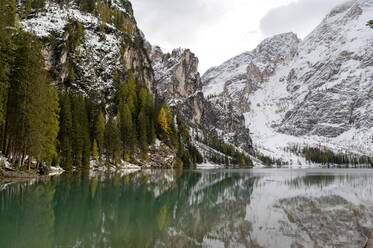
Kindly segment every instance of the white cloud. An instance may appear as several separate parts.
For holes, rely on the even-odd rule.
[[[152,44],[161,46],[165,51],[170,51],[174,48],[182,47],[191,49],[200,59],[200,72],[206,71],[209,67],[217,65],[234,56],[254,48],[265,38],[272,34],[284,32],[293,31],[301,34],[306,33],[321,21],[322,16],[326,14],[331,7],[341,0],[229,0],[132,0],[135,14],[139,26],[144,32],[147,38]]]
[[[281,6],[277,8],[271,9],[262,19],[260,23],[260,28],[264,35],[268,36],[280,33],[287,32],[291,31],[297,33],[301,37],[303,37],[310,33],[314,27],[318,25],[327,13],[334,7],[342,3],[347,1],[345,0],[298,0],[298,1],[285,6]]]

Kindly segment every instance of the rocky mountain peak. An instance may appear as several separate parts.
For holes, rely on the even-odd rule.
[[[355,4],[356,0],[350,0],[352,1],[348,1],[333,8],[325,18],[324,20],[325,22],[325,19],[331,18],[339,14],[343,13],[347,10],[349,9]]]
[[[300,40],[295,33],[285,33],[276,35],[272,37],[268,38],[261,42],[253,52],[256,56],[254,57],[261,57],[261,61],[269,61],[277,64],[287,59],[291,59],[297,52],[297,48]]]
[[[203,86],[203,91],[206,96],[223,94],[232,96],[239,91],[243,91],[250,92],[256,89],[260,83],[261,83],[274,73],[278,65],[290,61],[297,54],[300,41],[296,34],[292,33],[284,33],[266,39],[256,47],[257,48],[250,52],[246,52],[231,59],[225,62],[220,66],[209,69],[202,77]]]
[[[188,49],[180,49],[182,48],[175,49],[170,53],[164,54],[160,48],[156,46],[151,48],[149,52],[152,63],[155,73],[155,83],[158,95],[164,99],[184,99],[194,94],[202,89],[201,79],[198,70],[198,58]]]
[[[373,31],[365,25],[373,16],[373,0],[356,0],[335,7],[310,34],[302,42],[293,33],[277,35],[265,40],[253,51],[244,53],[231,59],[219,66],[211,68],[202,77],[204,95],[210,96],[209,101],[216,104],[221,103],[231,106],[232,112],[246,115],[246,125],[250,128],[254,143],[259,151],[268,156],[286,158],[290,163],[295,157],[284,152],[285,148],[295,144],[312,146],[317,143],[333,150],[338,149],[366,154],[372,154],[373,126],[372,84],[373,76]]]

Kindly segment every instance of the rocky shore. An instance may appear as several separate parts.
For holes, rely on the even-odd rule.
[[[16,170],[8,168],[0,168],[0,180],[7,179],[31,179],[39,177],[40,175],[36,173],[32,173],[21,171]]]

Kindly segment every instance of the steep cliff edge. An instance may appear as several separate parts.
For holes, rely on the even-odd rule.
[[[231,103],[235,112],[239,114],[243,113],[246,118],[246,124],[250,129],[254,144],[257,150],[268,156],[282,159],[291,163],[307,164],[304,159],[288,152],[288,148],[295,145],[300,146],[326,147],[336,152],[351,152],[356,154],[372,156],[373,152],[373,111],[372,107],[373,79],[372,61],[373,32],[366,24],[371,18],[373,10],[373,2],[368,0],[360,0],[346,3],[333,9],[316,29],[302,41],[292,33],[277,35],[264,41],[253,51],[244,53],[222,64],[209,70],[202,76],[203,92],[209,96],[210,102],[218,102]]]
[[[249,132],[245,125],[244,115],[232,112],[232,106],[224,103],[220,104],[212,103],[208,101],[202,91],[202,85],[200,75],[198,71],[198,59],[190,50],[181,48],[173,50],[171,54],[164,54],[159,47],[153,47],[149,45],[148,48],[150,56],[155,74],[155,88],[158,94],[162,99],[166,100],[179,111],[187,122],[193,127],[202,129],[208,131],[217,131],[229,142],[249,153],[253,153],[252,143]]]

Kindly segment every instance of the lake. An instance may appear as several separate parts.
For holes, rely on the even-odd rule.
[[[129,174],[67,174],[44,180],[10,183],[0,183],[0,247],[8,248],[17,247],[39,248],[46,247],[267,247],[362,247],[373,227],[373,170],[365,169],[301,169],[297,170],[279,169],[218,169],[214,170],[144,170]]]

